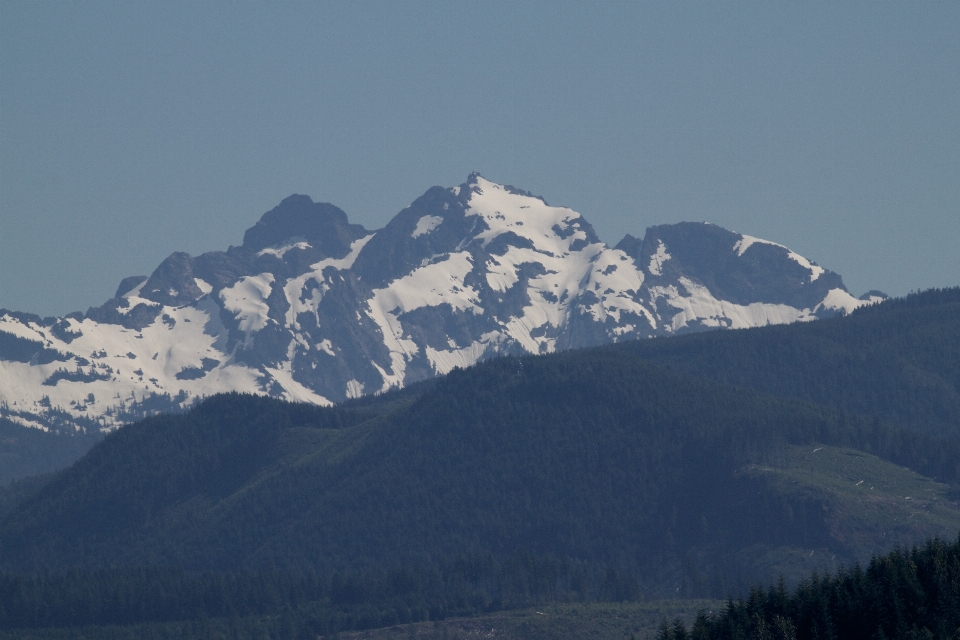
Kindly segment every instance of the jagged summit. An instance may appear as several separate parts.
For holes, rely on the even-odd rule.
[[[702,223],[651,226],[641,240],[628,234],[612,249],[601,241],[583,215],[511,186],[499,185],[473,172],[459,187],[432,187],[374,233],[349,222],[343,210],[298,194],[285,199],[245,233],[242,245],[197,256],[174,252],[150,275],[123,279],[113,299],[82,314],[47,320],[9,312],[0,312],[0,414],[24,424],[46,428],[110,428],[157,410],[182,407],[207,394],[235,390],[324,404],[405,385],[504,353],[544,353],[562,349],[721,327],[737,328],[798,321],[846,312],[881,297],[857,300],[846,291],[839,276],[774,243]]]
[[[550,206],[542,196],[536,195],[529,191],[521,189],[512,185],[495,185],[503,190],[514,195],[529,197],[538,199],[545,205]],[[465,183],[459,187],[461,190],[465,187],[476,187],[482,189],[482,184],[492,185],[497,184],[487,180],[478,172],[472,172]]]
[[[305,195],[291,195],[282,201],[278,206],[264,214],[256,224],[245,232],[242,246],[256,252],[272,247],[276,247],[302,240],[331,257],[343,257],[349,250],[350,245],[354,240],[367,234],[362,225],[348,223],[347,214],[334,205],[327,203],[314,203],[310,197]]]

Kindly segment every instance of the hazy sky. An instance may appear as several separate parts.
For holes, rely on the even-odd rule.
[[[0,2],[0,307],[56,316],[103,303],[125,275],[148,274],[173,250],[196,254],[240,243],[245,229],[292,192],[335,203],[367,228],[379,228],[429,187],[458,185],[474,170],[497,182],[513,184],[582,213],[611,246],[626,233],[642,236],[647,225],[703,219],[736,231],[777,241],[843,276],[853,294],[876,288],[893,294],[960,283],[960,2],[711,2],[283,2]]]

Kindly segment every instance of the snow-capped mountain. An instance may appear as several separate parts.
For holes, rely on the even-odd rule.
[[[349,223],[344,211],[297,194],[284,200],[244,234],[242,246],[196,256],[173,253],[150,275],[123,279],[113,299],[82,314],[46,318],[0,310],[0,416],[39,428],[109,429],[152,412],[184,407],[205,395],[234,390],[325,404],[405,385],[503,353],[535,353],[719,327],[738,328],[797,321],[848,312],[879,297],[857,300],[846,291],[840,277],[782,246],[705,223],[684,223],[651,227],[641,241],[628,235],[613,249],[601,242],[586,219],[571,209],[550,206],[540,197],[472,175],[459,187],[430,189],[376,233]]]

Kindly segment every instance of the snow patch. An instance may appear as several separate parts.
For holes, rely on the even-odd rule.
[[[121,297],[129,299],[132,298],[138,298],[141,291],[144,286],[148,280],[145,280],[139,284],[135,287],[126,293],[121,296]]]
[[[713,297],[707,288],[681,276],[679,281],[686,294],[681,294],[679,288],[673,285],[662,287],[651,287],[651,302],[657,307],[657,299],[662,299],[670,306],[678,310],[669,321],[668,329],[674,332],[687,328],[694,322],[701,326],[734,329],[811,320],[815,318],[810,309],[797,309],[784,304],[753,303],[746,305],[740,305]]]
[[[38,421],[30,419],[17,415],[8,415],[6,419],[17,424],[24,427],[37,429],[42,431],[49,432],[50,428]]]
[[[353,265],[360,252],[364,247],[373,237],[376,233],[372,233],[364,237],[356,240],[351,245],[349,253],[344,257],[339,259],[333,258],[327,258],[311,265],[311,269],[315,272],[321,272],[326,268],[331,266],[339,270],[350,269]]]
[[[662,266],[666,261],[671,259],[671,255],[667,253],[666,248],[662,241],[658,241],[658,247],[656,252],[651,257],[648,270],[652,275],[658,276],[662,276]]]
[[[270,273],[263,273],[256,276],[246,276],[241,278],[232,286],[221,291],[220,296],[225,308],[233,313],[238,320],[240,330],[249,335],[264,328],[268,321],[269,306],[266,301],[272,290],[274,276]]]
[[[349,398],[358,398],[363,395],[364,385],[360,382],[355,379],[352,379],[347,382],[346,387],[346,396]]]
[[[485,265],[487,269],[486,280],[489,287],[494,291],[501,293],[505,292],[516,284],[519,280],[515,266],[508,262],[501,262],[492,257]]]
[[[754,237],[743,234],[741,234],[741,239],[735,243],[733,250],[737,252],[737,257],[742,257],[746,250],[755,243],[766,244],[775,246],[787,249],[784,245]]]
[[[336,356],[336,354],[333,350],[333,345],[329,339],[325,339],[320,342],[316,344],[316,348],[320,351],[326,353],[331,356]]]
[[[788,257],[798,263],[803,267],[811,271],[809,282],[813,282],[821,275],[825,272],[825,269],[813,263],[796,253],[788,250]]]
[[[195,284],[199,288],[203,295],[207,295],[213,291],[213,286],[203,280],[199,278],[194,278]]]
[[[491,346],[488,342],[480,341],[475,341],[463,349],[437,350],[427,346],[425,350],[428,359],[437,375],[445,375],[456,367],[465,368],[471,366],[477,362]]]
[[[292,374],[292,360],[286,360],[281,367],[275,368],[265,368],[265,371],[269,373],[280,385],[284,390],[282,397],[288,401],[312,403],[321,406],[331,406],[334,404],[326,398],[318,394],[295,380]]]
[[[871,301],[858,299],[843,289],[836,288],[830,290],[819,305],[814,309],[817,311],[823,309],[836,311],[848,314],[858,308],[872,303]]]
[[[427,215],[419,219],[413,232],[411,237],[416,238],[420,236],[431,232],[439,226],[443,222],[443,218],[438,216],[431,216]]]
[[[291,243],[280,246],[276,246],[263,249],[257,253],[257,256],[272,255],[282,259],[285,253],[293,249],[306,249],[311,247],[307,242],[299,241],[300,242]]]
[[[142,289],[148,280],[145,280],[131,290],[121,296],[128,303],[126,307],[120,307],[116,310],[122,315],[126,315],[134,308],[141,304],[154,307],[162,305],[159,303],[139,296]]]
[[[483,313],[476,290],[464,284],[464,279],[473,267],[470,252],[461,252],[448,255],[446,259],[416,269],[408,275],[393,281],[384,288],[374,290],[372,298],[367,301],[367,314],[380,328],[386,346],[390,352],[392,374],[381,370],[384,380],[384,390],[394,386],[402,386],[406,362],[419,352],[419,348],[415,342],[405,338],[399,315],[423,307],[432,307],[447,303],[453,310],[473,312],[479,316]]]
[[[370,234],[362,238],[356,240],[351,244],[350,251],[345,257],[339,259],[333,258],[327,258],[311,265],[310,271],[295,278],[288,279],[283,286],[285,296],[289,306],[286,313],[285,320],[286,325],[296,330],[301,329],[297,320],[300,313],[308,312],[313,314],[319,327],[318,307],[324,292],[330,288],[322,271],[330,267],[339,270],[345,270],[351,268],[358,255],[366,244],[376,234]],[[318,286],[312,290],[308,296],[304,297],[303,291],[307,283],[312,280],[316,281]]]
[[[754,244],[767,244],[785,249],[788,253],[788,257],[795,261],[803,267],[811,272],[809,283],[817,280],[826,270],[813,263],[804,257],[792,251],[784,245],[777,243],[742,234],[740,240],[735,243],[733,250],[737,252],[738,257],[741,257],[748,248]]]
[[[423,307],[450,304],[455,310],[469,310],[477,314],[482,314],[477,292],[470,287],[464,284],[464,279],[473,267],[470,252],[451,253],[443,260],[416,269],[408,275],[393,281],[386,288],[374,290],[374,296],[371,303],[390,313],[403,313]]]
[[[629,313],[646,319],[652,329],[656,327],[656,319],[647,307],[642,304],[639,293],[644,281],[644,275],[624,251],[612,249],[607,249],[600,253],[593,262],[585,290],[594,292],[599,301],[589,305],[581,304],[582,308],[591,314],[594,320],[601,323],[607,322],[608,318],[619,324],[622,320],[622,313]],[[618,336],[623,333],[614,331],[613,335]]]

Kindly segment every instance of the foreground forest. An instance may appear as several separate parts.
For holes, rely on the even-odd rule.
[[[644,341],[537,357],[501,358],[399,391],[323,408],[235,394],[212,397],[185,414],[153,417],[113,432],[73,466],[54,475],[14,483],[0,498],[0,628],[12,630],[116,625],[118,629],[185,629],[204,619],[217,628],[265,629],[275,637],[306,637],[557,603],[649,601],[660,598],[697,598],[758,597],[751,587],[786,580],[776,593],[835,592],[841,578],[863,592],[853,566],[930,539],[957,540],[960,518],[960,289],[912,295],[840,318],[806,324]],[[949,588],[958,545],[936,542],[921,548],[944,554]],[[722,623],[706,615],[691,634]],[[956,595],[937,581],[936,593],[955,603]],[[896,551],[920,568],[914,551]],[[947,632],[919,621],[938,638]],[[661,633],[688,634],[677,624]]]
[[[680,620],[669,625],[664,621],[657,640],[733,640],[737,638],[768,638],[804,640],[818,638],[842,638],[846,640],[875,640],[885,638],[960,638],[960,540],[952,543],[932,539],[921,547],[898,549],[882,557],[874,557],[866,567],[839,571],[836,575],[811,576],[790,593],[781,583],[775,587],[752,589],[748,597],[729,602],[722,611],[712,614],[700,612],[689,630]]]

